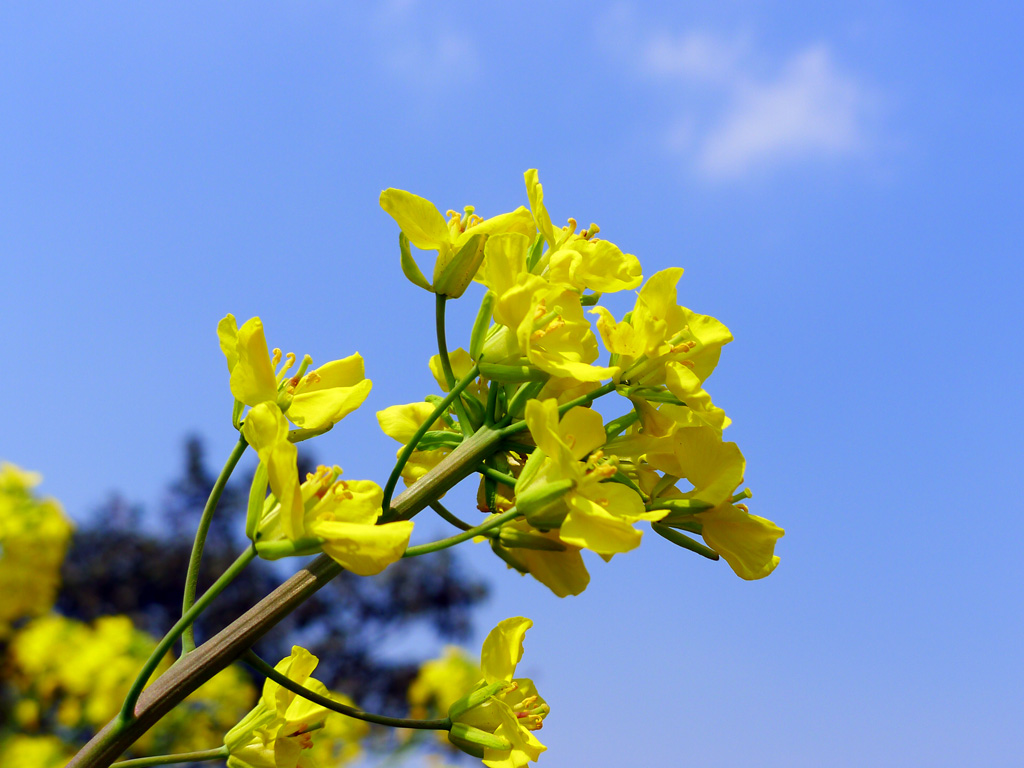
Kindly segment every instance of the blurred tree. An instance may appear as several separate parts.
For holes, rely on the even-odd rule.
[[[400,715],[407,710],[406,692],[418,668],[418,663],[398,663],[381,658],[377,651],[385,640],[415,630],[425,630],[447,641],[465,638],[470,629],[470,610],[488,594],[485,585],[465,572],[450,551],[399,562],[377,577],[363,578],[344,572],[275,628],[258,644],[257,651],[268,660],[287,657],[291,644],[299,641],[321,659],[316,676],[333,689],[345,692],[366,709]],[[114,614],[129,615],[135,626],[159,638],[180,615],[183,584],[195,528],[215,478],[205,465],[203,441],[193,436],[186,441],[184,475],[170,485],[158,515],[150,521],[140,508],[115,495],[76,531],[63,568],[63,582],[56,609],[64,615],[86,621]],[[227,568],[245,544],[243,533],[248,486],[230,483],[222,496],[207,539],[200,580],[200,592]],[[213,603],[197,627],[197,642],[211,636],[276,587],[295,562],[282,567],[258,559]],[[300,455],[300,476],[316,467],[311,457]]]

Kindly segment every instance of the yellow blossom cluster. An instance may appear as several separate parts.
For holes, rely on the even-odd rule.
[[[679,305],[676,287],[683,269],[667,268],[643,281],[639,259],[598,236],[597,224],[580,231],[574,218],[561,228],[553,226],[536,170],[525,173],[528,206],[485,219],[468,206],[463,213],[448,211],[448,220],[428,201],[404,190],[386,189],[379,200],[401,229],[402,267],[412,282],[444,299],[459,297],[473,280],[487,288],[469,350],[457,349],[449,356],[447,373],[436,356],[430,366],[443,392],[456,380],[476,374],[453,409],[436,415],[437,395],[423,402],[392,406],[377,413],[382,431],[407,446],[419,437],[401,472],[408,486],[416,483],[481,426],[505,427],[516,420],[525,426],[488,461],[478,498],[482,512],[497,513],[516,508],[521,515],[490,535],[494,551],[512,568],[531,574],[560,596],[580,594],[590,581],[580,550],[587,549],[607,560],[638,547],[643,533],[635,524],[645,522],[670,541],[711,558],[723,557],[739,577],[756,580],[770,574],[778,562],[774,543],[784,532],[772,522],[749,513],[742,485],[746,463],[738,447],[721,436],[730,421],[703,387],[733,335],[722,322]],[[620,319],[599,303],[604,293],[637,289],[635,306]],[[607,423],[590,403],[612,391],[624,398],[628,413]],[[409,251],[408,244],[438,253],[432,282],[425,280]],[[600,365],[600,340],[608,355]],[[700,534],[703,545],[686,533]]]
[[[18,620],[47,613],[53,605],[60,582],[60,569],[73,527],[57,500],[37,497],[32,490],[42,481],[39,474],[22,470],[12,464],[4,462],[0,464],[0,595],[0,639],[7,637]]]

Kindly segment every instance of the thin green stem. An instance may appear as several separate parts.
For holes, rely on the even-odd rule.
[[[452,513],[438,501],[433,501],[428,504],[440,517],[461,530],[466,531],[470,530],[472,526],[462,520]]]
[[[408,548],[402,556],[406,558],[423,555],[443,550],[473,538],[479,535],[485,535],[488,531],[513,519],[521,514],[514,507],[499,515],[490,517],[483,523],[451,537],[434,542]]]
[[[514,489],[516,484],[516,478],[510,475],[501,472],[485,465],[481,465],[476,471],[494,480],[510,487]]]
[[[485,424],[492,427],[497,421],[496,411],[498,398],[498,393],[501,387],[500,383],[492,380],[489,385],[488,392],[488,398],[486,406],[486,415]]]
[[[600,387],[584,395],[559,406],[558,410],[560,415],[562,415],[573,408],[582,405],[588,405],[598,398],[615,390],[616,386],[614,382],[608,382]],[[527,429],[527,422],[523,420],[503,427],[502,434],[506,437]]]
[[[448,408],[454,402],[458,402],[459,394],[477,377],[479,367],[475,365],[464,378],[452,386],[447,396],[437,405],[432,413],[422,424],[402,450],[384,488],[384,494],[382,504],[384,510],[390,509],[391,500],[397,483],[408,460],[422,438],[431,428],[434,423]]]
[[[195,619],[244,569],[256,556],[255,547],[250,547],[237,558],[205,593],[200,597],[159,642],[140,672],[129,691],[121,708],[120,717],[122,723],[131,721],[135,715],[134,710],[139,697],[160,662],[176,641]]]
[[[195,600],[201,561],[208,532],[216,509],[227,482],[248,444],[241,434],[237,442],[214,485],[201,516],[194,541],[186,576],[182,609],[183,616],[188,612]],[[187,654],[196,648],[193,627],[189,624],[182,635],[182,655]]]
[[[447,718],[440,720],[421,720],[391,717],[364,712],[358,708],[346,705],[324,696],[315,693],[278,671],[252,651],[248,650],[241,658],[245,662],[274,682],[306,699],[335,712],[364,721],[387,726],[423,730],[449,730],[452,722]]]
[[[137,758],[113,763],[111,768],[142,768],[146,766],[152,766],[218,760],[223,760],[229,756],[229,749],[225,746],[214,749],[184,753]]]
[[[445,311],[447,296],[437,293],[435,307],[435,323],[439,356],[443,373],[449,390],[454,388],[456,381],[450,362],[446,339],[445,326]],[[460,397],[456,397],[454,401],[454,407],[463,434],[467,437],[474,432],[465,407]]]

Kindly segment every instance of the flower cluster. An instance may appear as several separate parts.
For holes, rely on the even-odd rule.
[[[38,499],[32,489],[42,481],[39,474],[22,470],[10,463],[0,463],[0,595],[0,641],[9,635],[13,625],[18,619],[46,614],[53,605],[60,582],[60,569],[73,527],[58,502],[52,499]]]
[[[382,488],[370,481],[340,481],[341,467],[320,467],[300,483],[295,442],[329,429],[364,402],[372,386],[365,377],[363,360],[358,353],[306,372],[312,360],[305,355],[295,375],[289,375],[297,356],[268,349],[261,320],[253,317],[239,328],[233,315],[228,315],[219,323],[218,334],[228,365],[231,390],[236,399],[236,416],[241,415],[244,406],[250,407],[240,428],[244,438],[256,451],[260,462],[253,482],[246,533],[256,545],[257,553],[268,559],[324,551],[347,569],[360,575],[375,575],[401,557],[407,546],[413,525],[409,520],[376,525],[382,512]],[[289,421],[299,429],[291,431]]]
[[[256,706],[223,737],[228,751],[227,768],[316,768],[319,764],[339,765],[354,758],[359,753],[358,742],[367,734],[365,724],[332,714],[329,710],[268,679]],[[294,646],[290,655],[275,666],[275,670],[312,693],[350,706],[352,701],[340,694],[332,694],[323,683],[311,676],[319,660],[305,648]]]
[[[412,450],[401,472],[407,484],[414,484],[481,427],[502,426],[506,434],[499,451],[487,460],[478,496],[482,512],[499,513],[515,507],[521,515],[489,533],[492,548],[510,567],[532,575],[560,596],[580,594],[590,581],[580,550],[591,550],[606,560],[638,547],[643,533],[635,524],[645,522],[670,541],[711,558],[724,558],[740,578],[757,579],[770,574],[778,562],[774,543],[784,532],[772,522],[750,513],[743,501],[744,458],[736,444],[722,439],[729,421],[704,388],[732,334],[722,322],[679,305],[676,292],[682,268],[663,269],[643,282],[639,259],[598,236],[597,224],[580,231],[574,218],[561,228],[553,226],[536,170],[525,173],[528,206],[484,220],[470,206],[445,218],[429,201],[403,190],[385,189],[379,202],[400,226],[403,270],[415,284],[444,298],[458,298],[473,280],[486,288],[469,350],[457,349],[445,361],[433,357],[430,367],[444,392],[458,379],[474,376],[453,407],[437,415],[438,395],[378,412],[381,430]],[[628,413],[606,423],[591,401],[612,391],[627,399]],[[638,288],[634,308],[619,319],[599,303],[604,294]],[[427,282],[410,254],[408,244],[437,253],[433,282]],[[608,354],[605,365],[598,364],[600,338]],[[685,534],[700,534],[703,545]]]
[[[426,662],[408,692],[413,709],[430,707],[436,711],[446,711],[451,722],[447,740],[461,750],[481,758],[488,768],[521,768],[537,758],[547,748],[535,737],[550,709],[537,692],[532,680],[515,677],[516,668],[523,655],[523,638],[533,622],[523,616],[502,620],[488,635],[483,644],[479,667],[462,654],[449,648],[442,658]]]

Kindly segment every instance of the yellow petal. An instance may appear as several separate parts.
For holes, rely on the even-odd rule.
[[[407,404],[394,405],[377,412],[378,423],[385,434],[403,444],[408,443],[423,423],[428,419],[436,407],[427,401]],[[431,428],[439,431],[445,428],[444,424],[439,418]]]
[[[420,249],[429,250],[438,250],[448,245],[450,238],[449,228],[445,219],[433,203],[419,196],[403,190],[388,188],[380,194],[380,206],[392,216],[411,243]]]
[[[641,532],[633,528],[628,519],[611,513],[605,506],[577,493],[570,501],[570,511],[563,522],[558,533],[562,541],[577,547],[588,549],[602,555],[611,555],[629,551],[639,546],[642,536]],[[608,488],[602,488],[602,492],[613,497],[618,496],[618,488],[637,495],[624,486],[607,483]]]
[[[702,535],[706,543],[726,560],[737,575],[746,580],[754,580],[763,578],[771,573],[779,563],[779,557],[774,554],[775,543],[786,532],[771,521],[748,513],[742,505],[724,504],[710,510],[697,514],[696,518],[702,525]]]
[[[602,416],[593,409],[580,406],[571,409],[564,414],[558,424],[557,431],[561,440],[569,449],[575,459],[579,460],[606,442],[606,436]]]
[[[485,258],[475,279],[494,291],[499,297],[515,285],[518,275],[526,273],[526,264],[527,252],[531,243],[529,236],[516,233],[493,235],[487,239],[484,250]]]
[[[551,247],[555,246],[555,239],[554,232],[550,217],[544,204],[543,188],[539,181],[538,171],[530,168],[524,175],[530,207],[537,228]]]
[[[315,429],[335,424],[359,407],[366,399],[372,389],[372,382],[366,378],[351,386],[339,386],[327,389],[311,390],[294,396],[287,413],[288,417],[293,423],[302,428]]]
[[[250,406],[255,406],[262,402],[276,401],[278,392],[275,374],[272,366],[261,320],[255,317],[247,321],[237,332],[235,350],[235,364],[230,373],[230,388],[236,399]],[[226,334],[230,334],[230,328],[225,328]],[[228,356],[229,366],[232,358]]]
[[[309,532],[323,539],[323,551],[348,570],[362,576],[376,575],[401,558],[406,549],[413,529],[413,521],[399,521],[378,525],[369,525],[337,521],[317,520],[310,523]]]
[[[515,674],[515,669],[523,654],[523,639],[526,632],[534,624],[530,619],[523,617],[513,617],[502,621],[489,633],[483,644],[481,654],[481,669],[487,684],[502,681],[511,681]]]

